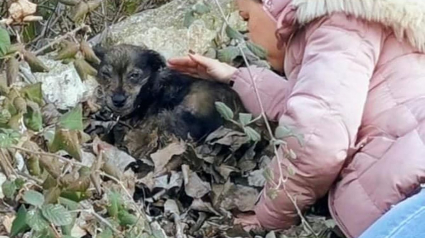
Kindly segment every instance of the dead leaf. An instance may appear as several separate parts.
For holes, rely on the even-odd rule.
[[[171,214],[180,215],[179,207],[178,206],[175,200],[171,199],[167,199],[167,200],[164,205],[164,210],[165,214]]]
[[[7,215],[4,216],[2,224],[6,230],[8,234],[10,234],[12,226],[13,221],[15,218],[15,216],[7,214]]]
[[[122,172],[126,169],[129,164],[136,161],[135,159],[126,153],[107,143],[102,141],[97,137],[93,140],[93,150],[97,156],[102,150],[103,152],[103,157],[104,161],[115,167],[120,171]]]
[[[231,150],[235,151],[248,142],[249,142],[249,139],[244,133],[232,130],[224,127],[221,127],[209,135],[206,139],[206,142],[211,145],[219,144],[222,145],[230,146]]]
[[[152,160],[154,163],[155,167],[154,174],[158,174],[164,171],[166,166],[173,157],[174,156],[183,154],[186,150],[186,144],[182,141],[178,142],[176,142],[170,144],[164,148],[152,154],[151,155]]]
[[[259,187],[263,187],[266,183],[266,179],[263,174],[264,173],[264,169],[259,169],[261,170],[257,170],[250,172],[250,173],[248,177],[248,182],[250,186]]]
[[[193,198],[200,198],[202,197],[211,191],[211,187],[209,183],[202,181],[196,173],[191,171],[188,165],[183,165],[182,168],[183,175],[185,187],[185,191],[187,195]]]
[[[244,212],[253,211],[256,203],[258,199],[259,193],[256,189],[249,187],[235,184],[237,185],[230,186],[227,190],[223,191],[223,199],[219,205],[226,210],[231,210],[236,208],[240,211]]]
[[[9,16],[14,20],[18,22],[22,22],[24,18],[24,17],[35,14],[37,8],[37,4],[35,4],[27,0],[19,0],[14,2],[10,5],[10,6],[8,10],[9,12]]]
[[[191,204],[190,209],[197,211],[199,211],[211,213],[216,215],[220,215],[220,213],[215,209],[214,208],[210,203],[202,201],[201,199],[194,199]]]

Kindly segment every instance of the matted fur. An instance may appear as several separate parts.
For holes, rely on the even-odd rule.
[[[392,29],[399,40],[403,39],[407,39],[410,44],[422,52],[425,52],[425,0],[292,0],[291,4],[296,10],[296,22],[302,25],[320,17],[337,12],[343,12],[360,18],[379,23]]]

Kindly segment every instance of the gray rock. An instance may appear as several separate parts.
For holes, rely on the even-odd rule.
[[[190,49],[198,53],[204,53],[210,47],[212,42],[217,35],[221,33],[223,26],[223,20],[215,1],[203,1],[209,4],[211,11],[205,14],[195,16],[195,20],[188,29],[184,25],[184,20],[186,12],[197,2],[188,0],[175,0],[159,8],[145,11],[139,14],[133,16],[111,27],[106,37],[102,42],[107,45],[123,43],[148,46],[147,47],[158,51],[163,54],[165,58],[186,55]],[[234,0],[218,0],[225,14],[228,18],[229,24],[238,29],[244,29],[245,25],[238,15],[234,4]],[[99,38],[93,40],[99,42]]]
[[[158,51],[163,54],[165,58],[176,56],[186,55],[190,49],[199,53],[205,53],[212,44],[213,40],[220,34],[222,39],[226,37],[223,28],[224,24],[219,10],[214,1],[204,1],[209,3],[211,11],[202,15],[195,16],[195,20],[188,29],[184,25],[184,19],[187,10],[191,8],[196,1],[186,0],[175,0],[156,9],[147,10],[130,17],[115,25],[111,26],[105,37],[100,35],[90,40],[90,44],[96,44],[102,39],[102,43],[109,45],[122,43],[126,43],[145,46]],[[26,74],[27,81],[39,81],[43,82],[43,86],[44,98],[53,103],[59,108],[62,109],[73,107],[77,104],[93,94],[97,85],[96,81],[92,78],[84,82],[82,82],[72,64],[63,64],[60,62],[52,60],[50,55],[39,57],[52,70],[48,73],[36,73],[33,77]],[[228,22],[233,27],[240,30],[244,29],[245,25],[239,17],[234,5],[233,0],[218,0],[228,18]]]

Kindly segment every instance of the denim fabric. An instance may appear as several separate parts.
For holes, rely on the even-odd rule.
[[[394,206],[392,209],[385,214],[367,229],[359,238],[425,238],[425,189],[423,188],[420,192]]]

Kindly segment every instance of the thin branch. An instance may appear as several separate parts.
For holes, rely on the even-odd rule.
[[[51,153],[43,152],[33,151],[20,147],[16,146],[12,146],[11,148],[22,151],[28,153],[36,155],[53,157],[62,161],[66,163],[69,163],[73,165],[81,166],[81,167],[85,166],[85,165],[79,162],[71,160],[55,154]]]
[[[75,29],[65,34],[51,42],[45,46],[34,52],[35,55],[37,55],[41,53],[52,46],[53,45],[58,43],[64,39],[68,38],[66,37],[74,36],[78,31],[83,30],[87,30],[88,28],[89,27],[83,24],[82,26],[78,27]]]

